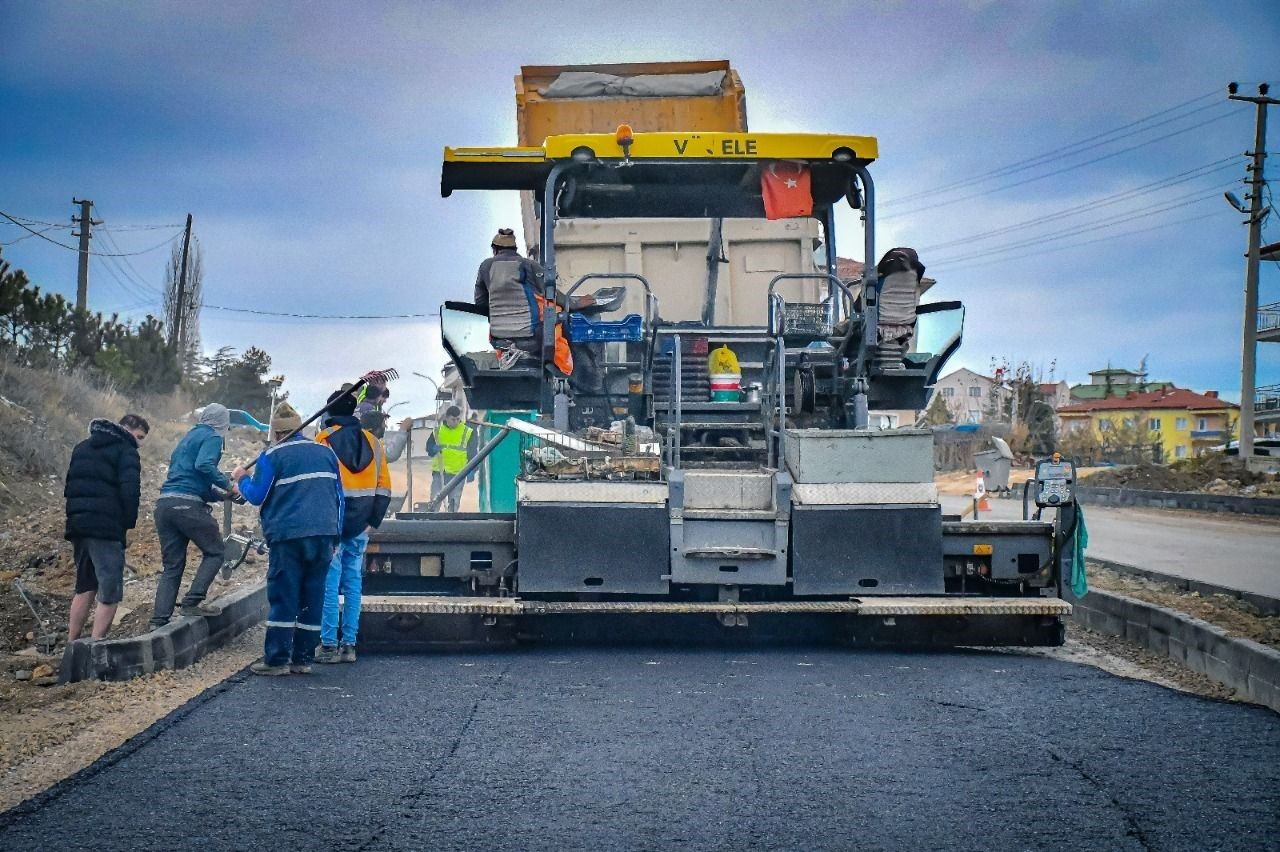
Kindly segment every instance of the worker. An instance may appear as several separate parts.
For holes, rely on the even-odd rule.
[[[413,418],[405,418],[399,422],[397,431],[386,432],[386,425],[389,419],[389,415],[380,411],[369,411],[362,414],[358,414],[362,428],[367,430],[383,442],[387,461],[394,463],[400,459],[408,446],[410,434],[413,427]]]
[[[444,486],[460,472],[477,452],[477,441],[476,432],[471,426],[463,424],[461,410],[455,405],[451,405],[445,411],[443,424],[437,424],[427,442],[427,455],[434,458],[432,466],[432,485],[431,494],[433,501],[443,490]],[[449,494],[447,500],[450,512],[458,512],[464,485],[460,485]]]
[[[245,500],[261,507],[261,524],[269,549],[267,592],[269,606],[263,659],[249,666],[252,673],[267,676],[310,673],[315,650],[319,643],[326,577],[342,532],[344,503],[338,458],[331,449],[294,432],[302,427],[300,415],[286,402],[279,405],[271,418],[274,444],[258,456],[252,477],[244,466],[237,466],[231,474]]]
[[[477,273],[474,294],[474,304],[485,311],[490,319],[490,342],[508,362],[531,356],[538,357],[542,350],[542,316],[548,302],[544,297],[547,274],[539,263],[518,253],[513,229],[501,228],[491,241],[492,256],[482,262]],[[566,376],[573,374],[573,359],[561,329],[556,326],[553,364]],[[557,294],[557,301],[562,308],[565,304],[563,294]]]
[[[327,408],[329,413],[324,428],[316,436],[317,442],[331,448],[337,456],[345,501],[341,542],[328,570],[321,627],[321,645],[314,662],[323,664],[355,662],[360,606],[364,555],[368,541],[368,531],[381,525],[391,501],[391,482],[383,442],[362,427],[355,415],[357,400],[350,392],[338,390],[329,397]],[[341,620],[341,642],[339,642],[339,594],[342,595]]]
[[[80,637],[96,598],[92,635],[95,640],[104,638],[111,628],[118,605],[122,599],[127,531],[135,528],[140,501],[140,462],[138,447],[150,431],[146,419],[134,414],[127,414],[117,423],[102,418],[91,420],[88,438],[74,446],[64,486],[66,519],[65,538],[72,543],[76,570],[76,580],[70,610],[68,641],[73,642]]]
[[[167,475],[155,504],[154,521],[160,543],[163,569],[157,586],[150,625],[154,628],[167,624],[171,618],[186,566],[188,546],[194,542],[203,556],[181,604],[182,615],[216,615],[218,610],[202,604],[224,560],[225,545],[222,533],[209,505],[230,495],[233,489],[229,477],[218,469],[230,421],[228,408],[213,402],[201,410],[196,425],[181,439],[171,455]]]

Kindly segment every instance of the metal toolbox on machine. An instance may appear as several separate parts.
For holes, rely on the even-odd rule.
[[[787,429],[785,437],[784,455],[787,467],[796,483],[931,482],[933,478],[933,439],[931,430],[920,429],[871,430]]]

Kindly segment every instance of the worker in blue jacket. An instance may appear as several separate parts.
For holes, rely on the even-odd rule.
[[[250,667],[254,674],[271,676],[309,673],[320,638],[326,576],[342,531],[344,503],[338,459],[332,450],[299,434],[290,436],[302,424],[299,414],[287,403],[280,404],[272,419],[274,445],[259,456],[251,477],[245,468],[237,466],[232,475],[246,501],[261,506],[261,523],[269,549],[267,589],[269,607],[264,658]]]

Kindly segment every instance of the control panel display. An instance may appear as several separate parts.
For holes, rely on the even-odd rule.
[[[1035,501],[1038,506],[1051,508],[1074,503],[1074,491],[1075,471],[1072,462],[1045,460],[1037,463],[1035,485]]]

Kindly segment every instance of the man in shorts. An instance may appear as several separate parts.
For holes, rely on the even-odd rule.
[[[140,462],[138,447],[149,432],[149,423],[139,415],[127,414],[117,424],[105,419],[95,419],[89,425],[89,437],[74,448],[64,487],[66,503],[66,537],[73,545],[77,575],[74,595],[70,609],[68,641],[74,641],[80,637],[96,598],[97,606],[93,622],[92,639],[103,639],[110,629],[118,605],[122,598],[126,535],[136,525],[140,498]]]

